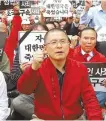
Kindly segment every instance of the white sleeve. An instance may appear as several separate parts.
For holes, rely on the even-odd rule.
[[[8,102],[7,91],[7,87],[4,77],[3,73],[0,71],[0,121],[2,120],[6,120],[10,113],[10,109],[8,107]]]

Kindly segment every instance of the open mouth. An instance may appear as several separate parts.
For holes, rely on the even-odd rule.
[[[64,52],[62,51],[57,51],[59,52],[55,52],[61,54]]]

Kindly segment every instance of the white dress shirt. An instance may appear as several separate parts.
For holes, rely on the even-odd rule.
[[[8,107],[8,102],[7,91],[7,87],[3,73],[0,71],[0,121],[5,120],[6,120],[10,113],[10,109]]]
[[[94,55],[92,51],[89,53],[87,53],[81,49],[81,53],[82,55],[89,54],[88,58],[87,56],[87,61],[91,61],[90,60]]]

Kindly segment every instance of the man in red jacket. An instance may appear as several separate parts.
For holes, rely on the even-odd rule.
[[[26,94],[30,94],[34,92],[35,92],[35,98],[34,102],[35,104],[35,108],[34,112],[37,117],[41,119],[48,120],[62,120],[60,119],[69,120],[74,120],[78,119],[82,116],[83,112],[83,108],[81,104],[82,101],[86,111],[87,117],[90,120],[102,120],[102,115],[100,107],[91,84],[89,80],[88,75],[87,69],[84,65],[69,58],[67,58],[67,56],[69,52],[70,44],[67,36],[65,32],[59,29],[55,28],[47,32],[44,38],[44,51],[37,51],[34,55],[33,57],[34,59],[31,66],[27,68],[18,81],[18,83],[17,87],[20,92]],[[44,55],[47,54],[48,58],[47,57],[44,61]],[[76,75],[77,72],[77,77]]]
[[[95,47],[97,38],[97,34],[95,30],[92,28],[88,28],[90,27],[83,29],[80,34],[80,41],[79,39],[80,46],[77,47],[73,50],[75,51],[70,50],[71,53],[69,55],[70,57],[78,61],[83,62],[106,62],[106,60],[105,56],[100,53],[97,51],[96,51]],[[101,106],[102,107],[104,107],[106,100],[106,92],[96,91],[96,95]],[[73,56],[72,57],[72,52],[73,52]]]

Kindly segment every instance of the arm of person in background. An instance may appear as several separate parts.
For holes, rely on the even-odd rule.
[[[0,63],[0,71],[4,73],[3,74],[5,78],[6,83],[8,83],[10,72],[10,63],[8,58],[5,52],[3,54],[2,61]]]
[[[43,14],[44,14],[45,10],[45,8],[40,8],[40,15],[39,22],[44,24],[45,22],[45,18]]]
[[[12,91],[12,90],[16,89],[17,82],[22,73],[20,66],[19,59],[19,54],[17,50],[14,60],[13,65],[14,66],[12,66],[9,78],[7,85],[7,89],[8,91]]]
[[[83,71],[82,74],[83,72],[83,77],[81,87],[82,87],[81,90],[81,94],[82,100],[84,107],[85,110],[87,115],[87,119],[90,120],[103,120],[102,112],[98,101],[96,97],[96,95],[92,86],[90,82],[90,80],[88,74],[87,68],[84,66],[83,67]]]
[[[21,63],[20,67],[23,73],[29,66],[30,68],[31,64],[32,63],[27,62],[22,64]]]
[[[7,92],[7,88],[6,84],[5,79],[2,72],[0,70],[0,119],[1,121],[6,120],[10,113],[10,111],[8,107],[8,103]]]
[[[88,25],[89,24],[93,17],[93,9],[91,8],[92,4],[92,1],[90,0],[85,0],[85,7],[83,12],[80,17],[80,24]]]
[[[78,45],[79,41],[79,36],[75,35],[76,36],[72,36],[71,40],[71,44],[70,48],[74,48],[73,49]]]

